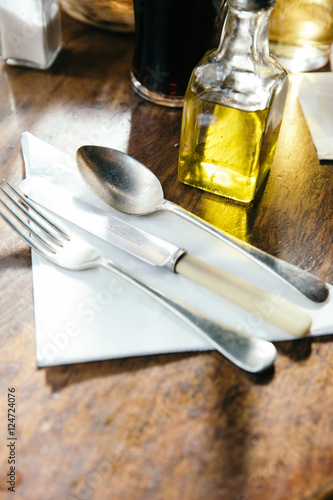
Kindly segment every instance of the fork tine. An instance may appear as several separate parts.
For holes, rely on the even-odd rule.
[[[0,198],[0,202],[20,225],[28,231],[32,236],[28,236],[20,229],[18,225],[13,223],[11,219],[5,215],[3,211],[0,211],[0,215],[28,244],[40,252],[46,254],[45,250],[46,250],[54,254],[56,253],[54,249],[51,245],[45,238],[43,239],[40,235],[36,233],[30,225],[22,219],[18,213],[14,212],[10,206],[4,201]]]
[[[22,213],[40,229],[47,237],[51,239],[54,244],[61,246],[61,241],[38,221],[38,219],[31,213],[21,204],[16,201],[11,194],[5,191],[0,184],[0,189],[18,210]],[[16,215],[5,201],[1,200],[1,202],[12,215]],[[29,226],[24,223],[23,219],[20,219],[21,224],[24,225],[28,230]],[[18,216],[15,217],[18,219]]]
[[[38,241],[34,241],[31,236],[27,236],[17,225],[12,222],[10,218],[5,215],[1,209],[0,211],[0,215],[15,232],[32,248],[38,252],[41,256],[47,257],[46,251]],[[53,249],[49,249],[50,252],[55,253]],[[1,199],[0,201],[3,203]]]
[[[26,210],[21,204],[17,203],[13,197],[6,191],[0,186],[0,188],[15,204],[22,211],[32,220],[36,223],[39,228],[47,233],[51,238],[56,240],[58,238],[57,242],[61,244],[61,238],[70,239],[68,235],[60,227],[47,217],[39,210],[37,208],[34,203],[30,200],[18,190],[11,185],[5,178],[3,181],[9,188],[19,198],[21,202],[27,205],[36,214],[49,226],[55,231],[57,236],[50,232],[48,228],[41,224],[39,220],[35,218],[31,211]],[[59,241],[59,236],[61,237]]]

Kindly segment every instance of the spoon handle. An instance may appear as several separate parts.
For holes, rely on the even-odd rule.
[[[163,292],[148,284],[142,281],[138,278],[108,259],[102,258],[97,262],[102,266],[113,272],[141,290],[162,304],[189,325],[206,340],[228,359],[237,366],[251,373],[258,373],[272,366],[276,356],[276,347],[270,342],[262,339],[251,337],[233,329],[231,329],[170,297]]]
[[[326,302],[329,292],[325,282],[317,277],[308,272],[294,266],[238,239],[216,228],[202,219],[187,211],[181,207],[165,199],[164,202],[160,205],[159,209],[169,211],[198,226],[242,253],[278,277],[297,291],[312,301],[318,303]]]

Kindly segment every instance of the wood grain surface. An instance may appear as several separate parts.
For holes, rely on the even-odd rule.
[[[277,343],[278,356],[273,370],[261,376],[250,375],[238,369],[216,352],[157,355],[40,369],[36,369],[31,263],[29,250],[0,222],[0,499],[48,500],[325,500],[333,498],[333,387],[333,351],[332,336]],[[177,178],[177,161],[181,119],[181,111],[156,106],[140,99],[130,88],[129,75],[133,50],[133,36],[108,33],[79,23],[63,14],[63,50],[52,68],[46,72],[0,65],[0,151],[1,175],[17,185],[24,175],[19,136],[26,130],[72,155],[82,143],[107,143],[114,148],[125,149],[159,176],[166,197],[232,234],[277,256],[332,282],[333,166],[319,162],[297,98],[298,75],[291,75],[291,84],[276,156],[266,185],[251,208],[247,208],[180,184]],[[7,392],[10,387],[16,388],[17,412],[17,458],[16,493],[8,492]]]

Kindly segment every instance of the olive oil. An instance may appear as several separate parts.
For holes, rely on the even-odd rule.
[[[270,120],[271,108],[255,111],[246,111],[216,104],[197,96],[189,89],[185,97],[184,110],[187,120],[183,121],[183,127],[180,146],[179,167],[179,180],[183,183],[239,201],[249,203],[253,198],[269,170],[273,159],[280,127],[280,123],[274,127]]]
[[[270,168],[274,157],[288,89],[288,74],[278,61],[269,55],[269,17],[275,0],[227,0],[227,10],[218,48],[208,52],[193,70],[185,95],[180,142],[178,177],[181,182],[243,203],[248,204],[253,200]]]

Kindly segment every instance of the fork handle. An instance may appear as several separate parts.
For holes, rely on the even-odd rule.
[[[144,282],[140,279],[114,263],[110,259],[101,258],[98,262],[99,265],[108,269],[132,284],[162,304],[189,325],[207,341],[228,359],[237,366],[251,373],[258,373],[272,366],[276,356],[276,348],[272,343],[262,339],[251,337],[235,330],[229,328],[170,297],[163,292]]]
[[[250,318],[254,315],[258,318],[274,325],[292,335],[296,337],[301,337],[309,333],[312,321],[311,317],[308,313],[291,303],[283,299],[260,289],[242,280],[204,262],[186,253],[176,264],[175,268],[175,272],[179,273],[195,282],[243,308],[250,312]]]

